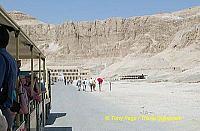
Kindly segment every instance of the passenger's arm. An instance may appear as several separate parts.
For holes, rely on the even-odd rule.
[[[5,72],[6,68],[6,64],[3,56],[0,55],[0,87],[1,89],[4,79],[5,74],[6,70]]]

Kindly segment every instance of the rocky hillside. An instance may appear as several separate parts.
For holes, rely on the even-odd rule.
[[[177,74],[173,70],[175,66],[179,70],[178,74],[188,70],[197,68],[200,64],[199,56],[200,54],[200,7],[194,7],[177,12],[169,13],[165,13],[148,16],[135,17],[123,19],[121,18],[112,18],[105,20],[98,20],[91,22],[73,22],[69,21],[59,25],[55,25],[44,23],[30,16],[20,12],[10,12],[10,16],[15,20],[39,47],[41,49],[45,52],[49,59],[48,64],[73,64],[97,67],[104,64],[107,68],[101,74],[105,76],[114,76],[124,74],[144,73],[149,74],[149,78],[155,78],[155,76],[163,75],[167,75],[167,77],[159,77],[168,81],[172,74]],[[155,70],[159,73],[156,74],[151,70]]]

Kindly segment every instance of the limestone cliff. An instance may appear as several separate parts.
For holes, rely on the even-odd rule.
[[[187,9],[171,13],[165,13],[147,16],[135,17],[123,19],[121,18],[111,18],[104,20],[98,20],[91,22],[73,22],[69,21],[59,25],[56,25],[44,23],[30,16],[20,12],[10,12],[10,16],[15,19],[17,23],[21,25],[23,29],[30,37],[45,53],[49,59],[49,63],[54,64],[58,64],[58,63],[83,65],[87,66],[94,65],[98,66],[103,64],[108,65],[118,62],[128,61],[132,63],[121,64],[119,67],[115,66],[116,70],[107,68],[103,73],[108,75],[109,71],[113,70],[112,74],[118,72],[117,74],[126,74],[129,72],[133,72],[133,68],[138,69],[146,68],[149,66],[155,66],[156,69],[159,63],[155,57],[161,59],[164,59],[163,66],[161,61],[161,66],[169,67],[176,66],[183,68],[190,68],[186,63],[197,60],[197,56],[191,60],[189,59],[185,64],[178,64],[178,60],[170,59],[172,58],[166,60],[163,56],[167,57],[175,51],[176,52],[182,51],[187,49],[192,50],[190,54],[185,53],[185,57],[190,57],[191,54],[195,52],[199,53],[200,43],[200,6]],[[135,63],[141,56],[145,56],[145,59],[152,58],[151,65],[140,61],[144,58],[141,58],[139,63]],[[199,65],[199,60],[198,62],[192,63],[191,66]],[[129,70],[124,70],[126,66]],[[174,57],[176,57],[176,53],[174,53]]]

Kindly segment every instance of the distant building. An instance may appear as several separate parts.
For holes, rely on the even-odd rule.
[[[80,67],[72,66],[50,66],[48,67],[50,70],[51,76],[51,80],[54,81],[63,80],[64,78],[64,77],[68,80],[76,80],[80,78],[82,79],[89,78],[90,76],[90,71],[91,70]]]
[[[142,74],[140,75],[125,75],[119,76],[120,81],[121,80],[125,80],[138,79],[146,79],[146,76],[148,75],[144,75]]]

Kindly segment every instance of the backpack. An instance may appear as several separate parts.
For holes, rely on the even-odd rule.
[[[27,92],[25,88],[24,88],[21,84],[19,88],[20,94],[19,92],[20,105],[20,109],[19,113],[22,114],[27,114],[29,112],[28,107],[29,104]]]
[[[33,94],[33,100],[34,100],[39,103],[40,101],[41,103],[41,98],[39,90],[39,84],[35,81],[34,85]]]

